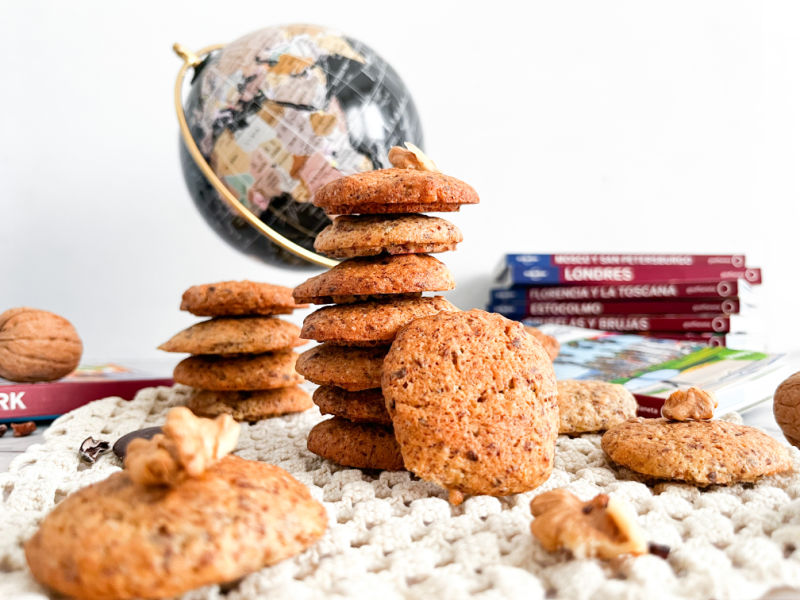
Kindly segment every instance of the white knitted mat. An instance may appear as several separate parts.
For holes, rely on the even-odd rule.
[[[600,436],[559,437],[554,471],[548,482],[533,492],[500,499],[486,496],[472,497],[456,508],[449,505],[443,490],[403,472],[368,473],[335,465],[306,451],[306,432],[321,418],[316,408],[302,414],[243,425],[236,454],[281,466],[306,485],[327,509],[330,527],[320,542],[300,555],[253,574],[226,588],[211,586],[188,593],[185,599],[244,598],[428,598],[439,600],[464,597],[535,600],[541,598],[611,599],[630,598],[757,598],[775,586],[800,586],[800,451],[791,449],[796,473],[766,478],[757,483],[699,490],[689,485],[661,483],[653,487],[640,483],[632,472],[612,468],[600,450]],[[41,519],[66,495],[121,468],[110,452],[91,467],[82,465],[75,450],[88,435],[112,441],[129,431],[162,423],[169,407],[184,403],[187,387],[143,389],[131,403],[115,398],[99,400],[57,419],[45,433],[45,444],[34,445],[13,461],[9,472],[0,474],[0,598],[45,598],[48,594],[29,576],[21,544],[32,535]],[[529,502],[536,493],[564,486],[585,500],[600,492],[623,496],[634,506],[648,539],[672,548],[667,560],[651,555],[628,559],[614,568],[598,560],[575,560],[566,553],[549,554],[531,537]],[[107,532],[86,531],[86,544]]]

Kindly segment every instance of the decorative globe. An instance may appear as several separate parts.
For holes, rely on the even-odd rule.
[[[406,141],[422,146],[423,138],[419,116],[408,90],[392,67],[365,44],[334,31],[311,25],[289,25],[265,28],[245,36],[210,54],[196,67],[184,108],[189,132],[211,169],[246,209],[278,233],[313,253],[314,236],[330,222],[326,214],[310,202],[317,189],[340,176],[388,166],[387,150]],[[277,245],[249,223],[223,199],[203,174],[182,142],[181,159],[184,176],[195,204],[211,227],[236,249],[270,262],[296,266],[312,264]]]

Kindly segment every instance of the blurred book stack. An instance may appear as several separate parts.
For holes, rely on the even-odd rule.
[[[757,309],[756,290],[761,283],[761,269],[746,266],[746,257],[740,254],[693,255],[689,254],[506,254],[495,276],[495,287],[491,290],[488,310],[534,325],[551,324],[647,335],[664,339],[685,340],[713,346],[758,348],[764,345],[763,329]]]

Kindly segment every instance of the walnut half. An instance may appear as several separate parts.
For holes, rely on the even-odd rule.
[[[405,148],[398,146],[394,146],[389,150],[388,157],[389,161],[395,168],[420,170],[423,171],[438,172],[439,170],[433,161],[420,149],[410,142],[404,142]]]
[[[239,426],[229,414],[221,415],[214,420],[197,417],[186,407],[176,407],[169,411],[163,428],[164,434],[158,434],[149,440],[135,439],[129,444],[125,460],[125,466],[132,480],[141,486],[158,485],[174,486],[186,477],[196,477],[235,448],[238,438]]]
[[[662,408],[661,413],[664,418],[675,421],[706,420],[713,418],[713,413],[718,404],[713,394],[695,387],[691,387],[686,390],[676,390],[666,400]]]
[[[609,559],[625,554],[642,555],[649,550],[643,534],[636,522],[634,511],[624,500],[601,493],[588,502],[583,502],[568,490],[556,489],[537,496],[531,501],[531,512],[535,518],[531,524],[531,532],[541,543],[546,550],[552,552],[562,548],[570,550],[576,558],[594,557]]]

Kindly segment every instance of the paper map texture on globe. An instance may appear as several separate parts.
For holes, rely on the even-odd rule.
[[[316,189],[343,175],[385,167],[389,148],[407,141],[422,145],[422,133],[418,114],[408,91],[393,68],[366,45],[331,30],[309,25],[290,25],[265,28],[245,36],[208,55],[196,69],[184,110],[192,137],[217,176],[248,210],[282,235],[310,250],[315,236],[330,220],[310,202]],[[244,252],[255,239],[242,242],[241,236],[255,235],[231,220],[232,211],[213,190],[182,147],[183,168],[194,200],[210,224],[228,241]]]

